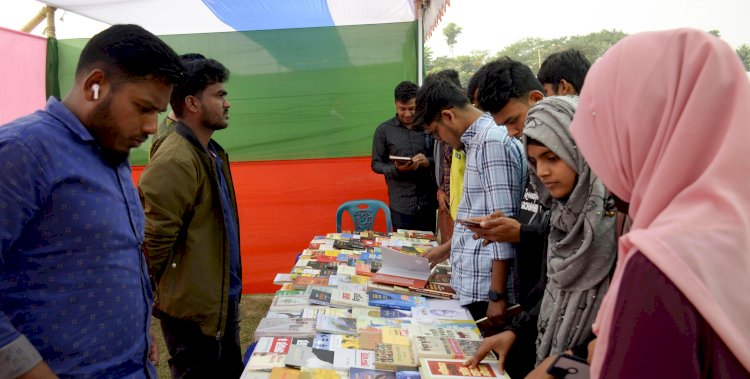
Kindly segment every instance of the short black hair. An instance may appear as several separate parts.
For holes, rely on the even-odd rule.
[[[506,57],[488,63],[482,67],[485,70],[483,80],[479,83],[477,99],[483,110],[493,114],[499,112],[512,99],[521,99],[526,96],[532,91],[537,90],[544,93],[544,89],[529,67],[522,63]]]
[[[180,59],[184,62],[186,62],[201,59],[205,59],[207,58],[203,55],[199,53],[188,53],[180,55]]]
[[[475,102],[474,95],[480,84],[480,83],[484,81],[484,77],[486,74],[487,69],[487,65],[486,65],[479,68],[470,79],[467,88],[467,95],[469,100],[472,104]]]
[[[171,84],[175,84],[182,80],[185,70],[179,56],[164,42],[156,36],[139,26],[130,24],[114,25],[93,36],[84,47],[81,53],[76,70],[76,75],[81,74],[97,65],[102,64],[99,68],[115,82],[127,79],[142,79],[162,81]]]
[[[591,65],[590,61],[578,50],[573,49],[563,51],[554,53],[547,57],[541,65],[537,75],[538,80],[543,84],[551,84],[555,86],[555,92],[557,92],[557,86],[559,86],[560,81],[564,79],[572,85],[579,94],[583,87],[585,77]]]
[[[200,96],[203,90],[210,85],[217,83],[224,83],[229,80],[230,73],[221,63],[213,59],[207,58],[184,62],[187,70],[185,80],[174,86],[171,97],[170,103],[175,114],[178,118],[183,116],[184,110],[184,101],[187,96]]]
[[[460,88],[462,87],[458,71],[454,69],[444,69],[434,74],[438,75],[442,75]]]
[[[410,81],[401,81],[396,87],[394,93],[395,101],[405,103],[416,97],[417,91],[419,88],[416,84]]]
[[[426,77],[422,86],[418,91],[416,97],[416,105],[414,122],[414,126],[422,130],[426,125],[436,120],[442,110],[453,108],[464,108],[471,104],[461,87],[456,85],[444,76],[437,74],[433,74]]]

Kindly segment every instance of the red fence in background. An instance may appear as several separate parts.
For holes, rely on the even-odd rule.
[[[345,201],[357,199],[378,199],[387,203],[387,191],[383,176],[371,172],[369,157],[320,159],[283,161],[245,162],[230,163],[238,204],[240,220],[240,236],[243,267],[243,293],[268,293],[276,291],[279,287],[272,284],[276,272],[288,273],[294,262],[296,255],[306,248],[313,236],[334,232],[336,227],[335,216],[339,205]],[[385,230],[385,220],[380,212],[375,225],[375,230]],[[133,167],[133,179],[136,184],[144,167]],[[354,228],[351,219],[345,214],[342,228],[346,229]]]

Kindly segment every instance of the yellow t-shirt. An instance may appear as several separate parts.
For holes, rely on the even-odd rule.
[[[466,166],[466,156],[464,152],[453,148],[453,153],[450,172],[450,212],[454,221],[456,218],[458,209],[463,193],[464,174]]]

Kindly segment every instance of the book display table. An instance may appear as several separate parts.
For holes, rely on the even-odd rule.
[[[460,305],[450,285],[450,267],[447,261],[431,270],[420,254],[437,245],[433,234],[425,232],[400,230],[387,236],[369,231],[357,234],[337,233],[314,237],[289,273],[279,273],[273,283],[282,286],[276,293],[266,317],[261,320],[254,334],[255,346],[247,362],[241,379],[350,379],[387,379],[505,377],[498,369],[495,358],[489,356],[476,370],[463,367],[462,362],[472,356],[481,343],[480,332],[467,310]],[[382,269],[389,274],[377,274]]]

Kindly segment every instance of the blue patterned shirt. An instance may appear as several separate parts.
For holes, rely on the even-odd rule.
[[[156,377],[155,367],[147,360],[152,298],[145,260],[140,248],[144,235],[144,213],[132,180],[130,166],[127,161],[114,165],[105,162],[98,144],[80,121],[58,100],[51,98],[44,109],[0,127],[0,165],[4,173],[0,185],[0,336],[0,370],[19,369],[3,365],[3,360],[14,359],[21,362],[38,353],[58,376],[84,378],[119,377]]]
[[[466,167],[464,177],[463,195],[457,213],[457,219],[487,215],[499,209],[508,217],[517,217],[526,180],[527,170],[522,143],[508,136],[506,127],[497,125],[486,112],[470,126],[461,137],[466,153]],[[513,259],[515,254],[513,246],[509,243],[492,243],[483,247],[480,239],[474,241],[472,232],[462,224],[456,223],[453,236],[450,255],[452,267],[451,285],[457,291],[461,305],[487,300],[491,282],[492,261]],[[506,291],[512,295],[512,286],[507,286]]]

